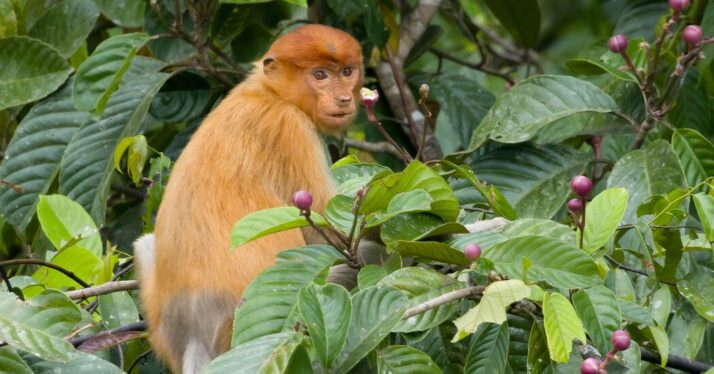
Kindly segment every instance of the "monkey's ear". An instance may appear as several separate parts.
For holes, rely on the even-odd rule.
[[[277,70],[277,62],[271,57],[267,57],[262,60],[264,74],[269,75],[273,73]]]

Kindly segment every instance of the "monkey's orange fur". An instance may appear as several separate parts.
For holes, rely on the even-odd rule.
[[[277,40],[249,77],[232,91],[203,122],[175,164],[156,222],[154,263],[139,263],[142,306],[150,331],[150,340],[157,355],[176,372],[191,372],[199,370],[212,358],[229,348],[233,313],[247,284],[260,272],[273,264],[277,253],[307,243],[300,230],[294,230],[269,236],[230,251],[230,230],[237,221],[250,212],[267,208],[289,205],[292,194],[298,190],[308,190],[314,197],[313,209],[321,212],[334,192],[318,131],[337,135],[356,113],[356,96],[362,80],[361,49],[356,40],[344,32],[325,26],[311,25],[301,27]]]

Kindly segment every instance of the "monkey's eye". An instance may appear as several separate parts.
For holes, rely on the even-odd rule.
[[[315,70],[313,73],[313,77],[317,80],[323,80],[328,78],[326,77],[328,77],[326,72],[322,70]]]
[[[342,72],[342,75],[346,77],[350,77],[352,75],[353,71],[354,70],[350,67],[345,67]]]

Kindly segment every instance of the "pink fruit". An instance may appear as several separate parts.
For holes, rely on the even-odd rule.
[[[582,197],[588,196],[591,191],[593,186],[592,181],[588,177],[580,175],[575,177],[571,181],[571,187],[574,192],[578,195]]]
[[[696,45],[700,43],[702,39],[702,31],[700,26],[696,25],[688,25],[683,31],[683,38],[688,45],[692,46]]]
[[[481,249],[479,245],[477,244],[468,244],[464,249],[464,253],[467,258],[473,261],[474,261],[480,257],[481,253]]]
[[[301,210],[306,210],[310,209],[313,199],[311,193],[306,191],[301,190],[294,193],[292,199],[292,203]]]
[[[630,345],[631,341],[629,334],[623,330],[615,330],[611,336],[611,341],[614,350],[618,351],[622,351],[628,349]]]
[[[626,49],[628,44],[628,40],[626,36],[622,34],[618,34],[611,37],[608,41],[608,49],[614,53],[624,53]]]

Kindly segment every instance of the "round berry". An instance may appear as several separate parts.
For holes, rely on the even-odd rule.
[[[477,244],[468,244],[464,249],[464,253],[467,258],[473,261],[477,260],[480,257],[481,253],[481,249],[479,245]]]
[[[624,53],[626,50],[628,44],[628,40],[626,36],[622,34],[618,34],[611,37],[608,41],[608,49],[614,53]]]
[[[571,183],[571,187],[574,192],[578,195],[582,197],[588,196],[592,189],[593,185],[591,180],[588,177],[580,175],[582,176],[577,176],[572,179]]]
[[[686,43],[691,46],[697,45],[701,42],[702,38],[702,31],[700,26],[696,25],[688,25],[683,31],[683,38]]]
[[[293,204],[301,210],[306,210],[310,209],[313,199],[311,193],[306,191],[301,190],[294,193],[292,200]]]
[[[631,341],[629,334],[623,330],[615,330],[611,336],[611,341],[614,350],[619,351],[623,351],[629,348]]]
[[[600,361],[596,358],[591,358],[593,357],[586,359],[582,362],[580,366],[580,370],[581,374],[598,374],[600,369]]]
[[[583,207],[583,203],[581,199],[575,198],[570,200],[569,200],[567,204],[568,208],[571,212],[576,214],[580,212],[581,211]]]
[[[669,3],[670,7],[676,11],[681,11],[688,8],[690,5],[690,0],[669,0]]]

